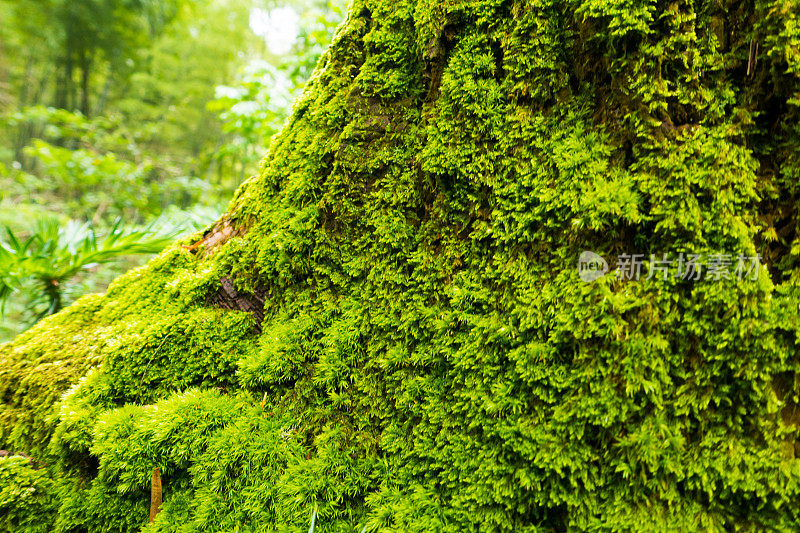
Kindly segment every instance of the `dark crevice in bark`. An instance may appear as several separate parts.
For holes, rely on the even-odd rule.
[[[235,286],[234,282],[231,278],[223,277],[220,281],[220,287],[211,297],[211,304],[218,307],[225,309],[242,311],[252,313],[256,320],[256,328],[260,332],[262,323],[264,318],[264,293],[258,291],[254,294],[239,291]]]
[[[445,25],[438,34],[431,41],[428,45],[425,54],[425,67],[423,76],[427,92],[425,99],[426,102],[434,101],[438,96],[444,70],[448,62],[451,53],[455,45],[455,40],[458,24],[454,22]]]

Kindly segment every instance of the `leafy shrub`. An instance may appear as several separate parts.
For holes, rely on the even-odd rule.
[[[35,284],[28,306],[32,309],[43,307],[35,316],[35,321],[60,310],[63,306],[64,288],[73,277],[82,271],[124,256],[139,254],[153,254],[159,252],[173,239],[175,235],[158,235],[148,229],[143,231],[124,228],[119,218],[103,236],[99,235],[88,222],[71,221],[63,226],[56,219],[44,218],[37,221],[34,230],[25,238],[16,235],[10,227],[5,227],[6,238],[0,241],[0,310],[13,292],[28,289],[30,281]]]

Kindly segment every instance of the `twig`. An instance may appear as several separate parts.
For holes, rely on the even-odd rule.
[[[151,484],[151,499],[149,521],[151,524],[155,519],[160,510],[162,502],[162,488],[159,468],[155,467],[152,471]]]

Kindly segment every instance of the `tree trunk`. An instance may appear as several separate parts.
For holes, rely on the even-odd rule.
[[[64,77],[65,83],[66,105],[65,109],[72,111],[76,110],[76,101],[74,85],[74,66],[73,55],[71,51],[68,51],[64,67],[65,69]]]
[[[253,527],[299,531],[310,525],[328,531],[798,530],[798,374],[797,207],[799,203],[800,33],[782,2],[741,3],[734,11],[717,2],[661,3],[357,0],[256,176],[241,185],[226,214],[202,235],[180,241],[146,266],[120,277],[105,296],[87,296],[0,349],[0,447],[53,457],[51,475],[74,492],[59,492],[60,510],[52,510],[53,530],[136,531],[147,521],[147,478],[154,461],[176,482],[158,522],[218,532]],[[754,35],[760,45],[747,76],[747,44]],[[695,259],[703,278],[686,276],[686,259]],[[759,262],[745,277],[736,272],[745,259]],[[609,265],[590,278],[583,276],[588,265]],[[719,45],[720,18],[731,45]]]
[[[88,118],[90,115],[90,107],[89,82],[91,62],[91,57],[86,50],[81,50],[81,60],[80,64],[81,72],[81,111],[84,116]]]
[[[113,85],[113,73],[110,68],[103,85],[103,89],[95,106],[95,113],[99,115],[103,114],[108,100],[109,94]]]
[[[29,122],[21,124],[17,126],[17,131],[16,140],[14,144],[14,160],[22,163],[24,168],[28,170],[29,166],[22,149],[28,144],[34,126]],[[31,51],[26,58],[24,72],[24,80],[20,88],[20,95],[18,103],[18,111],[22,111],[28,104],[29,85],[32,75],[34,57]]]

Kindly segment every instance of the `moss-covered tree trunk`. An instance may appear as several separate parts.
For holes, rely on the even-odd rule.
[[[797,1],[482,0],[469,2],[357,0],[257,175],[244,183],[221,220],[206,232],[176,244],[146,266],[120,277],[103,296],[87,296],[0,349],[0,447],[36,458],[32,467],[16,458],[0,459],[0,521],[14,531],[301,531],[317,509],[315,531],[330,531],[797,530],[800,526],[798,373],[800,141],[800,7]],[[640,253],[646,264],[638,281],[610,273],[590,283],[579,277],[578,257],[592,250],[616,266],[616,257]],[[697,280],[674,270],[648,276],[658,258],[697,255],[717,264],[717,275]],[[151,471],[162,472],[163,506],[154,523],[147,525]],[[761,254],[760,265],[740,280],[735,274],[736,258]],[[719,273],[723,258],[731,261],[728,278]]]

